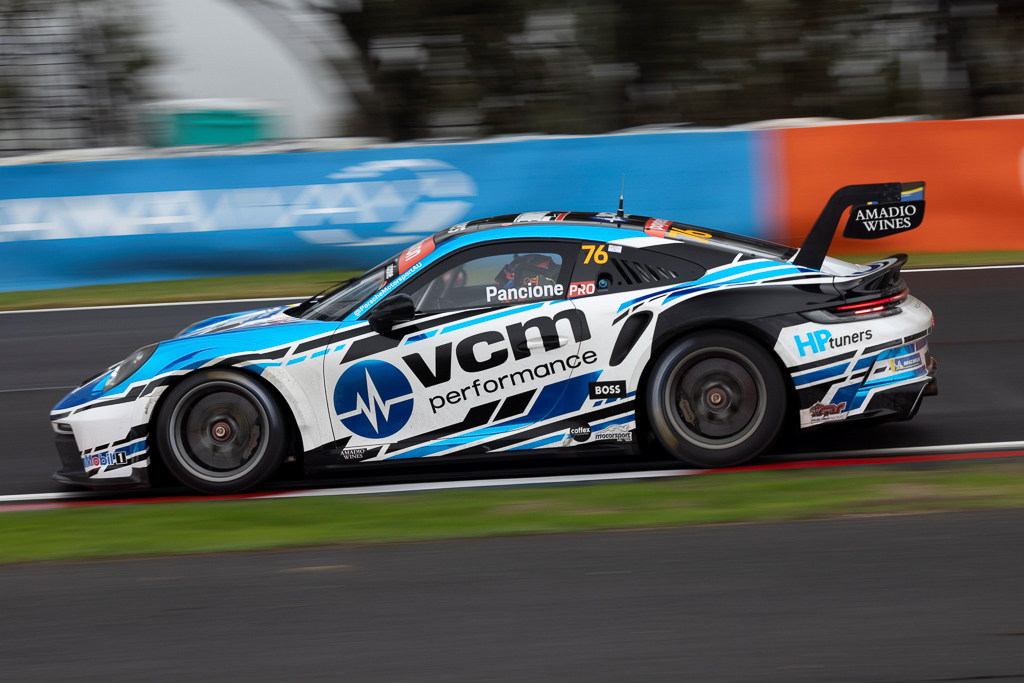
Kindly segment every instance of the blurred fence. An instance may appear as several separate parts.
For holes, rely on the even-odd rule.
[[[779,196],[780,208],[776,239],[796,245],[806,235],[828,197],[841,185],[885,181],[926,181],[926,215],[923,225],[917,230],[878,241],[858,242],[837,237],[833,245],[833,252],[852,254],[877,251],[919,253],[1024,250],[1024,117],[1011,118],[864,124],[793,129],[774,132],[782,152],[776,163],[776,172],[785,179],[785,191]]]
[[[457,144],[392,146],[346,151],[14,165],[0,167],[0,291],[231,274],[370,267],[427,234],[457,222],[496,214],[542,210],[614,211],[624,173],[627,212],[663,217],[797,244],[832,192],[847,183],[926,180],[928,207],[925,223],[918,231],[879,242],[836,244],[836,254],[883,250],[920,252],[1024,249],[1024,118],[942,122],[867,123],[781,130],[676,131],[584,137],[496,140]]]
[[[136,74],[152,64],[148,49],[135,37],[137,19],[134,6],[115,0],[85,2],[61,0],[0,0],[0,156],[31,151],[68,149],[77,147],[138,144],[135,108],[146,92]]]
[[[747,132],[696,132],[563,138],[420,146],[396,146],[351,151],[44,164],[0,167],[0,291],[241,273],[370,267],[408,244],[459,221],[505,213],[556,208],[615,211],[623,173],[626,177],[627,209],[712,224],[751,235],[762,231],[753,184],[757,138]]]

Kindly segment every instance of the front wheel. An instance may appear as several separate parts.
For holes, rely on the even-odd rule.
[[[728,331],[704,331],[686,337],[673,344],[655,362],[647,386],[646,405],[650,426],[662,445],[677,459],[698,467],[726,467],[739,465],[759,455],[769,448],[778,436],[785,416],[786,394],[782,375],[768,351],[748,337]]]
[[[186,378],[170,390],[156,420],[156,442],[163,462],[169,471],[184,485],[203,493],[237,493],[258,485],[276,471],[286,454],[288,444],[286,423],[274,398],[258,380],[237,372],[217,370],[197,373]]]

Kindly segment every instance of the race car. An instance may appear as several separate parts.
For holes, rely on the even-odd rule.
[[[68,394],[50,413],[62,466],[55,479],[98,489],[146,487],[156,458],[182,484],[204,493],[236,493],[263,483],[287,459],[298,459],[307,472],[336,472],[368,462],[468,455],[485,457],[523,450],[616,450],[626,455],[657,447],[693,467],[737,466],[767,451],[784,427],[811,428],[855,420],[905,420],[917,413],[923,396],[936,393],[936,366],[926,342],[934,322],[929,308],[910,295],[900,273],[905,254],[859,266],[826,256],[836,229],[849,209],[844,236],[871,239],[916,228],[924,215],[924,183],[853,185],[834,193],[800,249],[668,220],[626,215],[621,205],[616,213],[530,212],[464,222],[422,240],[387,262],[302,303],[212,318],[189,327],[172,339],[144,347]]]

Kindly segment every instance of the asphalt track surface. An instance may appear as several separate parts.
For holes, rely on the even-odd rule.
[[[778,462],[820,457],[829,452],[972,443],[1024,441],[1024,305],[1024,269],[980,270],[905,273],[911,291],[933,309],[937,326],[931,338],[932,352],[939,362],[939,396],[926,398],[919,414],[910,422],[868,427],[850,425],[807,432],[781,442],[762,462]],[[72,491],[49,477],[59,467],[47,412],[72,387],[140,347],[171,336],[196,320],[255,307],[239,302],[0,314],[0,495]],[[328,486],[474,478],[679,467],[678,463],[606,456],[581,459],[577,457],[478,460],[471,462],[409,462],[353,467],[344,478],[307,480],[286,469],[269,487]]]
[[[1024,681],[1024,546],[1020,542],[1024,509],[513,538],[272,552],[0,567],[0,680],[97,680],[624,681]],[[940,390],[911,422],[878,427],[820,430],[780,444],[765,462],[816,460],[821,452],[1024,440],[1024,321],[1024,269],[906,274],[910,287],[937,315],[931,350],[940,362]],[[0,495],[70,490],[49,479],[57,465],[47,411],[72,386],[145,344],[168,337],[195,320],[249,307],[245,303],[0,314]],[[356,468],[345,478],[303,483],[330,486],[679,467],[674,463],[614,458],[404,463],[396,467]],[[295,487],[287,472],[272,487]]]
[[[440,681],[701,681],[838,681],[879,682],[1024,681],[1023,510],[1014,510],[530,537],[62,564],[36,564],[0,567],[0,679],[30,681]]]

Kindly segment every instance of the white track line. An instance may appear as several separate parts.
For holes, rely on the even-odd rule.
[[[972,266],[917,268],[907,268],[901,269],[901,272],[936,272],[959,271],[989,270],[1006,269],[1013,269],[1024,268],[1024,264],[1005,264],[1003,265]]]
[[[25,502],[42,502],[94,498],[104,494],[92,491],[78,491],[76,492],[65,492],[9,495],[0,496],[0,503]]]
[[[995,451],[1024,449],[1024,441],[1006,441],[1004,442],[987,442],[967,444],[889,448],[793,454],[788,455],[798,456],[802,459],[849,458],[894,455],[909,455],[939,453],[965,453],[983,451]]]
[[[284,301],[300,301],[310,298],[307,296],[299,297],[280,297],[241,299],[170,302],[112,305],[53,308],[10,310],[0,311],[0,315],[5,314],[34,313],[43,313],[98,310],[177,306],[248,303]]]
[[[35,391],[60,390],[73,389],[78,387],[74,386],[59,386],[57,387],[38,387],[32,388],[10,389],[0,389],[0,394],[7,393],[13,393]]]
[[[709,472],[713,470],[666,469],[630,472],[508,478],[369,486],[356,486],[283,492],[254,496],[247,499],[291,498],[394,493],[530,486],[619,481],[685,476]],[[1006,441],[951,445],[927,446],[797,454],[802,461],[829,458],[845,458],[879,456],[990,451],[995,452],[1006,450],[1024,449],[1024,441]],[[7,495],[0,495],[0,503],[40,502],[102,497],[110,493],[85,491]]]
[[[0,315],[7,314],[60,312],[154,307],[246,303],[251,303],[282,301],[298,301],[308,299],[307,295],[299,297],[279,297],[240,299],[193,301],[151,303],[52,308],[14,310],[0,311]],[[1024,268],[1024,264],[1005,264],[1001,265],[967,266],[922,268],[904,268],[901,272],[935,272],[1010,269]]]
[[[689,469],[682,470],[660,470],[620,473],[528,477],[501,479],[489,479],[428,483],[421,483],[323,489],[314,489],[277,494],[268,494],[266,498],[294,498],[373,494],[402,493],[449,490],[515,487],[644,479],[696,475],[709,470]]]

